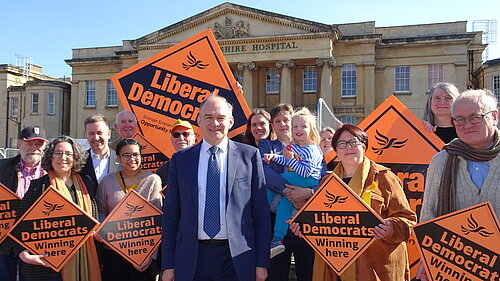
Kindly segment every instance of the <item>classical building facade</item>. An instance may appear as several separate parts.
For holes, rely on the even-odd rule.
[[[5,148],[16,148],[19,130],[27,126],[37,125],[45,129],[48,138],[52,138],[70,133],[69,127],[70,97],[71,86],[68,78],[66,83],[66,81],[49,76],[42,73],[42,68],[35,65],[30,65],[28,72],[26,67],[20,67],[7,64],[2,64],[0,68],[0,107],[0,147]]]
[[[225,3],[169,26],[133,40],[124,40],[121,46],[74,49],[72,58],[65,61],[72,67],[71,116],[71,136],[82,137],[84,133],[82,123],[89,114],[102,113],[112,120],[121,107],[110,79],[112,75],[125,69],[208,28],[212,30],[235,76],[243,86],[245,98],[251,108],[260,107],[268,108],[278,103],[290,103],[296,106],[315,107],[320,97],[345,122],[358,123],[386,98],[394,94],[418,116],[422,116],[428,89],[436,82],[445,81],[454,83],[461,89],[479,86],[474,76],[481,64],[481,54],[485,47],[481,42],[481,33],[466,31],[466,21],[394,27],[376,27],[374,21],[346,24],[325,24],[229,3]]]
[[[500,100],[500,57],[499,59],[495,59],[484,62],[477,72],[476,77],[478,76],[479,88],[483,88],[490,89],[494,93],[498,100]]]

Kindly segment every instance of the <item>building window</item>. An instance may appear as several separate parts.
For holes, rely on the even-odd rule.
[[[117,105],[117,93],[115,88],[114,85],[111,80],[107,80],[107,104],[105,104],[109,107],[116,107]],[[95,106],[95,103],[94,104]]]
[[[266,85],[266,94],[279,94],[280,84],[280,75],[277,68],[270,68],[267,70]]]
[[[19,102],[18,98],[11,98],[10,109],[10,117],[13,118],[17,118],[18,116]]]
[[[410,92],[410,67],[408,66],[396,66],[395,71],[395,92]]]
[[[317,70],[315,66],[306,66],[304,67],[303,76],[303,92],[306,93],[312,93],[317,92]]]
[[[500,76],[493,76],[493,88],[492,86],[493,92],[497,100],[500,100]]]
[[[430,90],[436,83],[443,82],[444,80],[444,65],[442,64],[434,64],[432,65],[428,65],[428,89]]]
[[[356,95],[356,66],[353,64],[346,64],[342,66],[342,92],[341,96],[344,97],[355,97]]]
[[[31,96],[32,97],[31,101],[31,112],[34,114],[38,114],[39,112],[39,106],[38,108],[39,102],[39,94],[37,93],[32,93]]]
[[[116,130],[114,126],[115,122],[114,121],[110,121],[109,123],[108,121],[108,126],[111,131],[111,133],[110,142],[114,141],[116,138]]]
[[[52,115],[55,114],[55,110],[54,112],[55,106],[55,94],[53,93],[48,93],[48,102],[47,113],[48,115]]]
[[[341,117],[341,122],[344,124],[350,124],[357,125],[356,116],[352,115],[346,115]]]
[[[86,107],[95,107],[96,105],[96,101],[95,92],[96,94],[95,85],[95,81],[86,81]]]

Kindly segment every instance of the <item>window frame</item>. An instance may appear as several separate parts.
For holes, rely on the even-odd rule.
[[[47,115],[55,115],[55,93],[53,93],[49,92],[47,95]],[[52,102],[51,100],[52,98]],[[51,107],[52,105],[52,109]]]
[[[436,83],[443,82],[444,80],[444,64],[432,64],[428,65],[428,78],[427,76],[428,82],[428,90],[432,89],[432,88]]]
[[[84,84],[86,85],[85,98],[85,107],[91,108],[95,108],[96,106],[96,92],[95,81],[93,80],[89,80]],[[93,103],[93,104],[91,103],[92,101]]]
[[[106,106],[109,107],[118,107],[118,98],[116,89],[114,86],[114,85],[111,80],[108,79],[107,82],[107,89],[106,94],[107,92],[106,99]],[[113,101],[114,98],[114,103],[110,103]]]
[[[394,93],[410,93],[411,86],[410,81],[411,83],[410,79],[411,71],[410,66],[396,66],[394,72]],[[402,87],[404,88],[399,88]]]
[[[343,66],[342,64],[341,75],[341,97],[344,98],[349,98],[356,97],[357,95],[357,72],[356,65],[354,64],[344,64]]]
[[[500,76],[498,75],[492,77],[492,91],[495,96],[497,99],[497,101],[500,101]]]
[[[316,66],[304,66],[302,78],[302,89],[303,93],[316,93],[318,88],[317,86],[318,84],[318,72]],[[310,74],[314,77],[306,77],[306,74]]]
[[[280,76],[279,69],[277,68],[268,68],[266,72],[266,94],[272,95],[276,95],[280,93]],[[272,90],[271,88],[272,85]]]
[[[31,93],[31,114],[40,114],[39,107],[40,101],[40,97],[39,93]],[[35,102],[35,98],[36,96],[36,100]]]
[[[18,115],[19,109],[19,98],[17,97],[10,97],[10,110],[9,114],[10,118],[16,118],[20,115]]]

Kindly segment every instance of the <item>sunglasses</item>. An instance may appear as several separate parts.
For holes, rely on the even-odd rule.
[[[190,136],[191,134],[192,133],[185,131],[187,132],[173,132],[172,135],[174,138],[179,138],[181,135],[185,137],[186,138]]]

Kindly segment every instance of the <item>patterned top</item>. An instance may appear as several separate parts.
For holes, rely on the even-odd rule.
[[[322,167],[323,155],[319,146],[315,144],[312,144],[304,147],[297,145],[291,145],[293,153],[298,156],[299,160],[292,158],[288,160],[282,155],[277,155],[271,160],[281,165],[290,167],[294,171],[301,176],[305,178],[309,177],[315,179],[320,180]]]

